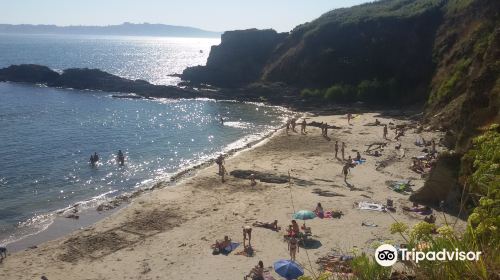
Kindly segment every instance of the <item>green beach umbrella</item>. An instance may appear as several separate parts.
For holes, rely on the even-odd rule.
[[[293,219],[302,220],[306,220],[313,219],[317,216],[316,215],[314,212],[307,210],[301,210],[293,214]]]

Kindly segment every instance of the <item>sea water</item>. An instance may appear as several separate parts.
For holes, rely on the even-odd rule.
[[[179,171],[204,162],[232,149],[240,148],[269,134],[282,124],[290,113],[282,108],[234,101],[153,99],[114,99],[111,93],[50,88],[42,86],[11,83],[0,83],[0,244],[4,244],[44,229],[51,224],[58,211],[79,203],[80,207],[93,207],[118,195],[153,186],[158,181],[167,180]],[[37,63],[56,68],[79,67],[96,67],[122,76],[145,79],[151,78],[156,83],[174,84],[174,80],[167,78],[165,73],[179,72],[182,67],[204,63],[199,51],[202,46],[206,49],[213,43],[213,39],[137,38],[132,39],[71,37],[64,39],[57,36],[34,36],[33,41],[28,40],[31,36],[14,36],[11,48],[5,40],[0,40],[0,64]],[[116,164],[116,153],[121,149],[126,157],[125,166]],[[38,50],[49,46],[58,46],[65,50],[50,58],[50,49]],[[95,168],[89,164],[90,154],[99,153],[100,161]],[[157,45],[151,46],[151,40],[160,42],[167,50]],[[158,60],[150,58],[142,52],[155,54]],[[115,53],[114,47],[127,53]],[[138,69],[133,68],[125,65],[137,65]],[[224,118],[224,124],[220,124],[220,117]]]

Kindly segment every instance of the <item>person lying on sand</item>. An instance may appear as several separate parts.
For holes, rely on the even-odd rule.
[[[432,214],[430,215],[425,217],[424,220],[426,222],[432,224],[434,224],[436,220],[436,217]]]
[[[227,236],[225,236],[223,240],[216,240],[215,244],[212,245],[212,247],[220,252],[225,253],[225,252],[228,253],[230,252],[226,252],[226,248],[230,246],[231,244],[231,239]]]
[[[428,206],[421,207],[417,204],[415,202],[411,208],[406,206],[405,205],[402,209],[406,211],[413,212],[415,212],[423,215],[427,214],[431,214],[432,213],[432,209]]]
[[[248,280],[249,278],[253,280],[264,280],[264,266],[262,261],[260,261],[259,260],[258,265],[251,269],[251,270],[248,275],[244,276],[244,280]]]
[[[380,157],[382,155],[381,152],[380,152],[377,150],[369,150],[371,151],[367,151],[366,154],[371,155],[369,156]]]
[[[421,174],[425,173],[425,170],[422,161],[418,159],[413,159],[413,162],[411,166],[410,165],[410,169],[416,172],[417,173]]]
[[[274,222],[270,223],[265,222],[261,222],[257,221],[252,224],[255,227],[260,227],[273,230],[276,231],[278,231],[282,228],[278,226],[278,222],[276,219]]]

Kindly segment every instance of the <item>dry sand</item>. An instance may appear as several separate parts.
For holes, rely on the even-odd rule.
[[[253,170],[285,175],[290,172],[293,184],[275,184],[258,182],[256,187],[250,187],[250,181],[229,176],[222,184],[215,165],[198,171],[195,176],[185,179],[176,186],[159,189],[136,198],[130,205],[90,227],[54,241],[47,242],[35,248],[9,255],[0,265],[0,279],[39,279],[43,274],[50,280],[69,279],[241,279],[261,259],[268,268],[276,260],[289,258],[287,243],[283,241],[283,233],[261,228],[253,228],[252,241],[256,256],[248,257],[239,254],[243,249],[243,245],[227,256],[211,254],[210,244],[228,234],[234,241],[242,242],[242,226],[258,221],[270,222],[277,219],[281,227],[289,225],[294,208],[313,210],[319,201],[326,210],[341,210],[345,215],[339,219],[315,219],[306,222],[312,229],[314,242],[306,251],[301,247],[297,261],[309,268],[308,256],[315,268],[315,260],[334,249],[346,252],[354,250],[372,253],[375,240],[391,240],[400,243],[400,237],[389,233],[389,226],[396,220],[414,224],[424,218],[403,213],[401,206],[410,204],[407,195],[397,193],[387,188],[386,181],[412,178],[415,190],[424,185],[420,175],[410,170],[411,157],[420,154],[421,149],[413,144],[417,136],[411,128],[400,141],[407,154],[402,159],[394,147],[396,143],[393,139],[378,158],[363,154],[367,144],[382,141],[382,126],[363,126],[377,118],[383,123],[401,124],[406,121],[385,118],[369,112],[356,117],[350,126],[344,116],[330,116],[312,117],[308,121],[325,121],[342,129],[329,129],[329,140],[321,136],[320,128],[308,127],[308,134],[278,132],[271,138],[251,149],[240,152],[225,161],[227,170]],[[336,139],[347,143],[346,155],[356,156],[352,150],[359,150],[368,161],[352,169],[347,181],[353,186],[346,185],[341,174],[342,162],[334,157],[333,148]],[[394,200],[397,211],[393,214],[355,209],[352,204],[359,201],[385,202],[388,197]],[[361,227],[363,220],[375,223],[378,227]],[[423,132],[424,138],[440,137],[437,133]],[[336,196],[322,196],[315,193],[318,189]],[[437,223],[443,223],[443,216],[439,213]],[[389,136],[394,138],[394,132],[390,129]],[[383,167],[379,164],[384,161],[389,162]]]

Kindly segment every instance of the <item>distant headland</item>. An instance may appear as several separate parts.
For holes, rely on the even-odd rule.
[[[209,38],[216,37],[220,37],[221,33],[219,32],[208,31],[193,27],[145,23],[137,24],[126,22],[119,25],[95,26],[67,26],[45,25],[19,24],[20,25],[4,24],[0,24],[0,33],[15,34],[54,34],[77,35],[111,35],[134,36],[150,36],[173,37],[205,37]]]

